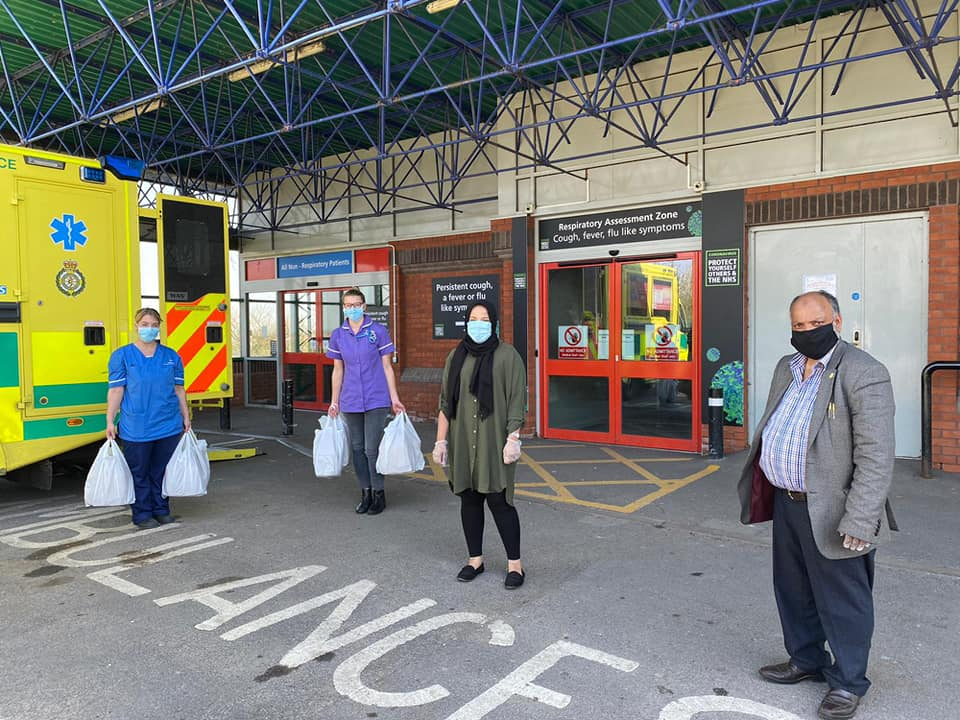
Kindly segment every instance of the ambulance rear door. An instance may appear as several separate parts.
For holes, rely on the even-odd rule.
[[[23,346],[22,394],[26,418],[39,418],[89,411],[106,401],[110,349],[118,337],[117,328],[116,251],[124,247],[124,238],[115,236],[123,226],[114,218],[114,190],[97,185],[22,180],[17,183],[17,196],[21,270],[25,295],[22,300]],[[78,169],[68,165],[64,173]]]

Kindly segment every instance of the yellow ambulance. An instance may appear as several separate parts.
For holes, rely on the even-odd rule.
[[[24,148],[0,145],[0,347],[0,475],[49,488],[54,456],[102,439],[105,428],[108,358],[114,349],[131,341],[134,313],[141,303],[138,186],[131,169],[115,158],[101,162]],[[186,383],[193,402],[221,402],[232,395],[226,205],[162,197],[155,214],[161,261],[161,306],[165,332],[173,325],[171,348],[190,355]]]

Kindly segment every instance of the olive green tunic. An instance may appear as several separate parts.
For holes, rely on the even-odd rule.
[[[526,369],[520,356],[513,346],[501,342],[493,354],[493,412],[484,420],[480,420],[478,399],[468,390],[476,358],[467,353],[460,376],[460,395],[456,418],[450,420],[448,436],[448,480],[452,491],[457,495],[469,489],[486,494],[506,491],[505,496],[508,503],[513,504],[516,463],[505,465],[501,454],[508,434],[522,428],[526,404]],[[446,358],[439,407],[449,420],[451,391],[447,386],[450,367],[455,350]]]

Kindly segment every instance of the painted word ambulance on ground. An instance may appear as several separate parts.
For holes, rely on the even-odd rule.
[[[0,226],[6,230],[0,248],[0,475],[50,487],[51,457],[101,439],[105,426],[108,358],[114,349],[130,341],[136,309],[140,306],[140,211],[137,207],[139,167],[118,159],[106,159],[104,163],[24,148],[0,146]],[[230,352],[226,205],[160,196],[157,211],[145,211],[155,219],[160,256],[162,340],[183,355],[191,402],[218,403],[233,395]]]

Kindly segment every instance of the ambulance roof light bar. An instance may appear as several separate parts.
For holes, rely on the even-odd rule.
[[[125,180],[133,180],[138,181],[142,179],[143,172],[145,165],[144,161],[113,155],[106,155],[100,159],[101,165],[120,179]]]

